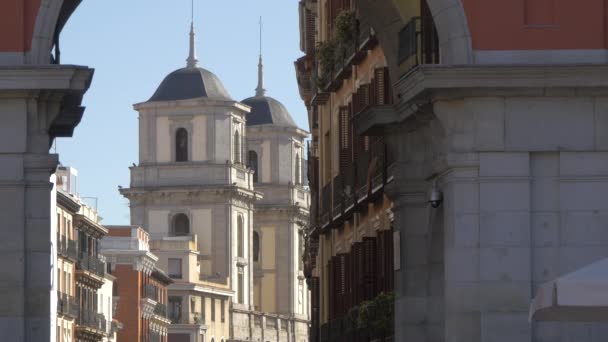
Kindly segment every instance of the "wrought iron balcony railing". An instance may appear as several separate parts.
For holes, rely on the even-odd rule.
[[[399,63],[406,66],[405,70],[406,72],[420,64],[439,64],[439,42],[437,33],[432,16],[427,15],[422,17],[414,17],[407,23],[399,33],[399,38],[398,59]]]
[[[77,326],[86,327],[97,330],[101,332],[106,332],[107,328],[106,320],[104,315],[90,310],[85,309],[81,309],[77,318],[76,323]]]
[[[144,288],[144,293],[145,297],[151,299],[155,301],[158,301],[158,289],[154,286],[150,284],[146,284]]]
[[[57,253],[63,257],[68,258],[75,260],[77,259],[77,254],[76,241],[68,238],[58,233],[57,234]]]
[[[158,302],[154,309],[154,314],[158,315],[159,316],[167,318],[167,309],[166,305]]]
[[[75,297],[69,295],[59,291],[57,293],[57,312],[60,314],[69,316],[74,318],[78,317],[79,311],[79,305],[75,298]]]
[[[98,257],[85,254],[82,254],[78,257],[77,264],[78,269],[86,270],[95,274],[101,277],[105,275],[106,266],[105,262]]]

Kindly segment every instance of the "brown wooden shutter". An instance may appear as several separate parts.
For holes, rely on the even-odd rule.
[[[339,108],[339,118],[340,152],[340,172],[343,173],[348,169],[350,163],[349,146],[349,135],[349,126],[348,107],[344,106]]]
[[[315,17],[312,11],[307,8],[305,12],[306,18],[306,35],[305,39],[306,45],[306,54],[314,54],[315,50]]]

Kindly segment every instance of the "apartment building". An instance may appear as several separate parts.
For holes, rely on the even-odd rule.
[[[56,312],[56,325],[55,340],[59,342],[100,341],[107,340],[108,336],[112,335],[112,322],[107,320],[102,309],[106,302],[99,302],[99,291],[106,281],[112,281],[105,273],[106,266],[105,259],[101,254],[99,248],[99,241],[108,231],[100,222],[96,209],[85,203],[78,193],[78,172],[74,167],[59,166],[56,172],[55,187],[55,194],[54,225],[51,230],[56,236],[55,244],[56,248],[56,272],[54,282],[57,291]]]
[[[395,310],[394,333],[395,341],[542,341],[570,339],[600,342],[607,329],[602,324],[529,321],[528,312],[531,298],[541,284],[607,256],[608,241],[600,228],[606,225],[604,197],[606,183],[604,165],[608,160],[605,132],[608,127],[605,120],[608,83],[606,79],[606,12],[602,2],[537,1],[391,0],[355,0],[359,25],[371,27],[385,58],[388,78],[386,102],[374,101],[353,118],[356,135],[383,135],[394,164],[384,191],[392,200]],[[323,38],[327,14],[334,14],[332,1],[317,1],[316,33]],[[312,103],[322,98],[323,90],[316,89],[308,94]],[[325,118],[320,112],[319,127]],[[314,2],[303,10],[314,8]],[[328,155],[321,148],[319,155]],[[318,136],[322,147],[324,137]]]
[[[158,257],[150,252],[149,243],[149,234],[139,226],[108,226],[109,234],[101,241],[101,250],[107,259],[109,271],[115,279],[112,294],[118,303],[115,313],[116,320],[122,324],[122,328],[117,331],[117,341],[168,342],[168,327],[171,322],[168,317],[167,308],[168,303],[167,286],[173,282],[170,277],[160,268],[156,264]]]
[[[387,106],[393,103],[386,58],[373,29],[358,20],[359,9],[353,0],[300,1],[301,50],[306,54],[295,62],[300,94],[308,109],[312,140],[309,146],[308,174],[312,198],[310,227],[307,233],[307,252],[305,256],[305,272],[312,295],[312,341],[365,341],[392,335],[392,327],[375,328],[379,319],[392,320],[393,262],[393,203],[383,189],[394,180],[393,167],[394,155],[381,132],[370,131],[359,135],[354,124],[357,117],[370,106]],[[357,317],[371,305],[378,306],[377,317]]]

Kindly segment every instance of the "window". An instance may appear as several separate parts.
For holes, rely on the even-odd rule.
[[[241,215],[239,215],[237,219],[237,245],[238,257],[244,258],[244,245],[243,240],[244,236],[243,219]]]
[[[221,303],[221,322],[225,322],[225,302],[222,298]]]
[[[171,320],[173,324],[174,324],[178,323],[181,319],[181,315],[182,299],[180,296],[171,296],[168,298],[169,304],[169,317]]]
[[[176,162],[183,162],[188,161],[188,134],[187,130],[183,128],[176,129],[175,138],[175,158]]]
[[[254,182],[258,182],[258,157],[256,152],[254,151],[249,151],[248,154],[249,164],[249,168],[254,172],[253,176],[253,180]]]
[[[240,164],[241,162],[241,148],[240,135],[238,130],[236,130],[234,134],[234,163],[236,164]]]
[[[205,297],[201,297],[201,318],[203,322],[206,322],[206,304],[205,306],[206,299]]]
[[[169,258],[168,261],[168,269],[169,277],[172,278],[181,279],[182,277],[182,263],[181,258]]]
[[[254,262],[258,262],[259,260],[259,246],[260,242],[259,240],[259,236],[258,232],[253,231],[253,260]]]
[[[211,300],[211,321],[215,322],[215,298],[210,298]]]
[[[173,232],[174,236],[184,236],[189,234],[189,220],[188,216],[182,213],[178,214],[176,214],[173,218]]]
[[[295,184],[299,185],[300,183],[301,185],[301,166],[300,157],[299,153],[296,153],[295,168]]]

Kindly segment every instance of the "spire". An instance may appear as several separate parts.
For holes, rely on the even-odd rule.
[[[266,90],[264,89],[263,84],[263,73],[262,52],[262,19],[260,16],[259,29],[259,35],[260,33],[259,42],[259,53],[258,74],[258,84],[256,90],[256,96],[264,96]]]
[[[198,61],[196,58],[195,40],[194,23],[193,19],[194,5],[193,6],[194,0],[192,0],[191,15],[191,26],[189,36],[189,55],[187,59],[187,68],[193,68],[197,67],[197,63]]]

